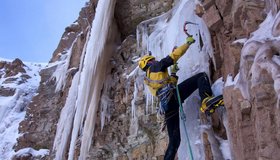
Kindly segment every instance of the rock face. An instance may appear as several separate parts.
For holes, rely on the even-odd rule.
[[[9,84],[14,83],[18,85],[19,85],[27,81],[30,77],[27,73],[26,75],[26,71],[24,68],[25,65],[23,63],[20,59],[15,59],[14,61],[10,62],[4,61],[0,61],[0,79],[4,79],[3,84]],[[0,96],[9,97],[9,96],[13,96],[15,93],[15,88],[5,87],[6,86],[1,86],[0,89]],[[19,73],[22,74],[18,77],[13,77],[15,76],[19,74]]]
[[[26,74],[26,70],[24,68],[25,65],[23,63],[20,59],[16,59],[12,62],[0,61],[0,70],[3,70],[1,71],[0,72],[0,78],[6,78],[4,82],[2,83],[11,83],[19,79],[22,79],[18,81],[17,84],[21,84],[22,83],[31,77]],[[21,77],[17,78],[11,78],[18,74],[21,73]]]
[[[139,23],[143,21],[160,15],[165,12],[166,12],[171,9],[173,4],[173,0],[164,0],[160,1],[154,0],[118,0],[116,5],[116,9],[115,16],[123,39],[131,34],[135,34],[136,32],[136,28]]]
[[[56,121],[52,118],[56,116],[51,116],[51,114],[56,115],[59,111],[55,110],[59,107],[58,97],[61,95],[54,93],[55,85],[54,81],[48,81],[49,77],[54,71],[52,67],[51,69],[46,69],[41,71],[40,76],[42,77],[39,89],[38,90],[38,95],[34,97],[28,108],[25,120],[21,122],[19,130],[20,132],[27,131],[33,131],[23,134],[23,136],[18,139],[18,144],[14,147],[18,150],[22,148],[26,148],[31,146],[35,149],[48,148],[49,145],[51,145],[52,135],[54,134],[56,127],[52,125]],[[56,107],[52,107],[55,105]]]
[[[97,3],[98,0],[92,0],[86,4],[86,7],[82,8],[79,14],[79,16],[77,20],[72,24],[70,26],[66,27],[58,46],[55,50],[51,59],[50,62],[54,62],[59,60],[67,51],[70,48],[77,37],[80,37],[83,41],[90,28],[90,25],[95,15],[95,10]],[[80,60],[75,60],[75,64],[74,62],[70,63],[76,66],[79,61]],[[78,44],[80,45],[76,45],[76,46],[83,47],[83,44]],[[81,53],[81,51],[75,51],[74,53]],[[79,54],[75,57],[79,57]]]
[[[280,148],[278,144],[280,139],[278,132],[279,132],[279,90],[277,84],[279,84],[279,72],[280,66],[272,59],[279,56],[279,41],[267,41],[264,43],[254,41],[243,46],[242,57],[243,62],[239,81],[236,85],[241,85],[237,88],[229,87],[225,88],[225,99],[228,104],[226,106],[228,112],[232,112],[229,116],[229,123],[230,131],[229,133],[232,139],[233,156],[236,158],[249,159],[255,159],[262,157],[268,159],[279,159],[280,156],[278,152]],[[256,61],[251,61],[253,56]]]
[[[136,104],[139,105],[137,111],[139,116],[136,122],[131,122],[131,102],[133,98],[134,80],[129,80],[121,75],[127,74],[125,68],[134,68],[136,64],[131,66],[133,56],[137,55],[136,48],[136,40],[135,35],[129,36],[136,28],[137,23],[141,21],[152,17],[170,9],[173,1],[167,0],[164,4],[156,2],[149,2],[141,4],[142,1],[118,1],[116,5],[117,7],[115,14],[119,19],[118,23],[125,40],[118,50],[111,59],[110,63],[111,69],[110,73],[107,77],[111,84],[109,88],[110,94],[107,100],[113,102],[111,108],[106,111],[112,114],[110,117],[110,123],[106,123],[101,133],[101,123],[97,123],[94,138],[94,143],[89,153],[91,159],[113,159],[113,157],[120,159],[136,158],[145,159],[149,159],[152,157],[159,158],[163,156],[167,143],[166,134],[159,134],[160,127],[156,120],[156,115],[144,116],[145,101],[143,91],[141,98],[137,100]],[[81,10],[79,19],[73,24],[66,28],[61,40],[51,59],[49,66],[40,73],[42,78],[38,92],[39,94],[35,96],[28,108],[25,120],[21,122],[20,132],[25,134],[18,139],[18,143],[15,147],[16,151],[27,147],[31,147],[37,150],[42,148],[51,150],[50,157],[45,157],[45,159],[53,159],[54,157],[52,150],[56,129],[60,113],[65,103],[72,80],[79,66],[82,50],[85,45],[85,38],[90,30],[91,24],[95,14],[95,9],[97,4],[97,0],[92,0],[86,7]],[[51,64],[62,59],[70,47],[73,47],[69,67],[69,74],[67,74],[67,81],[63,89],[59,92],[55,92],[56,84],[52,76],[57,66]],[[136,14],[134,8],[129,8],[125,14],[123,14],[123,9],[128,4],[132,6],[137,3],[138,8],[147,8]],[[130,14],[135,14],[135,17],[131,19],[133,23],[128,23],[128,17],[123,18]],[[139,134],[131,135],[136,126],[139,130]],[[142,84],[141,92],[144,89]],[[160,148],[156,146],[165,146]],[[18,157],[14,159],[19,159],[22,157]],[[102,115],[98,114],[99,118]],[[78,141],[77,146],[80,146]]]
[[[23,63],[20,59],[15,59],[14,61],[10,62],[4,61],[0,61],[0,79],[5,79],[0,83],[5,84],[14,83],[18,84],[18,85],[23,83],[27,81],[26,80],[30,78],[30,76],[26,74],[26,70],[24,68],[25,65]],[[13,96],[15,93],[15,88],[6,87],[1,85],[0,88],[0,96],[6,97]],[[20,77],[13,77],[20,73],[21,74]]]
[[[228,134],[231,146],[233,159],[279,159],[280,155],[278,154],[280,137],[278,133],[279,131],[279,91],[278,87],[279,80],[278,76],[280,67],[274,60],[279,58],[279,53],[278,46],[279,40],[272,40],[254,38],[253,32],[258,29],[260,23],[263,22],[270,11],[275,20],[272,29],[267,29],[275,38],[278,34],[279,28],[276,29],[279,24],[277,13],[279,6],[279,1],[233,1],[215,0],[211,1],[205,1],[201,3],[205,10],[203,17],[211,31],[212,39],[215,51],[216,66],[216,70],[213,74],[213,79],[223,76],[225,78],[230,74],[234,76],[239,72],[239,80],[235,86],[226,87],[224,91],[225,105],[227,110],[228,120]],[[216,17],[208,21],[208,17]],[[217,28],[217,23],[220,26]]]
[[[227,131],[217,115],[212,116],[213,128],[217,135],[224,139],[229,139],[231,146],[233,159],[279,159],[279,116],[279,96],[280,92],[279,85],[279,45],[278,41],[253,42],[244,46],[243,42],[251,38],[251,33],[258,29],[259,24],[265,19],[270,9],[275,16],[280,5],[280,1],[265,1],[261,0],[247,1],[236,0],[232,1],[224,0],[203,0],[197,8],[196,13],[203,18],[210,31],[214,49],[214,58],[211,76],[212,81],[222,77],[226,78],[229,74],[236,76],[239,72],[241,77],[239,84],[246,83],[239,88],[232,86],[225,88],[224,95],[228,118]],[[105,124],[97,122],[92,145],[89,152],[89,159],[116,159],[120,160],[135,159],[163,159],[164,151],[168,143],[166,133],[160,133],[160,127],[155,114],[146,113],[145,106],[144,86],[137,77],[129,77],[128,75],[137,65],[133,60],[135,56],[139,56],[137,50],[135,34],[137,24],[142,21],[158,15],[169,10],[172,6],[174,0],[155,1],[125,0],[118,0],[116,5],[115,16],[120,34],[123,41],[110,60],[107,79],[104,83],[101,101],[106,101],[110,107],[103,110],[99,109],[97,119],[101,119],[105,113]],[[55,155],[52,151],[56,128],[61,111],[65,103],[73,77],[79,67],[83,49],[95,15],[97,0],[92,0],[81,10],[78,20],[73,24],[66,28],[61,40],[50,61],[49,67],[41,71],[42,78],[38,92],[39,94],[35,96],[28,108],[25,120],[20,123],[20,131],[24,135],[18,139],[18,143],[15,147],[16,150],[28,147],[36,149],[50,149],[50,156],[44,159],[53,159]],[[65,86],[59,92],[55,92],[56,86],[55,80],[52,76],[57,66],[51,64],[62,60],[71,46],[72,50]],[[205,143],[205,159],[211,159],[213,156],[207,133],[203,133],[203,139]],[[279,15],[272,27],[272,35],[278,37],[280,33],[279,28]],[[136,106],[137,117],[133,117],[132,112],[133,102]],[[5,88],[5,94],[14,94],[9,88]],[[76,142],[77,150],[76,159],[78,155],[80,142]],[[133,95],[136,87],[138,89],[137,98]],[[0,69],[7,65],[0,62]],[[15,73],[11,72],[4,74],[0,72],[0,76]],[[249,53],[246,48],[252,48]],[[266,63],[272,64],[267,68]],[[259,54],[263,51],[267,54]],[[252,69],[257,71],[252,73]],[[254,59],[258,60],[255,64]]]
[[[152,114],[148,116],[144,114],[145,102],[145,96],[143,92],[144,87],[143,84],[136,84],[139,90],[135,104],[137,105],[136,110],[137,118],[131,120],[131,115],[134,87],[136,82],[135,76],[128,79],[126,77],[121,75],[129,74],[123,69],[128,67],[127,71],[134,69],[136,64],[131,65],[133,56],[137,56],[136,47],[136,41],[135,36],[129,36],[121,45],[117,53],[112,57],[110,62],[111,70],[111,75],[107,77],[107,81],[110,83],[110,87],[106,88],[110,91],[109,98],[112,104],[106,112],[111,115],[108,124],[107,122],[102,130],[99,122],[97,125],[96,131],[94,138],[94,144],[90,152],[90,157],[94,159],[113,159],[114,157],[121,160],[132,159],[149,159],[153,158],[158,159],[163,156],[164,150],[162,150],[167,146],[165,133],[161,134],[159,125],[157,122],[157,118],[155,114]],[[106,92],[101,96],[103,98],[107,97]],[[101,114],[97,114],[100,116],[96,119],[100,119]]]
[[[259,24],[263,21],[266,16],[266,12],[265,8],[270,7],[270,3],[266,3],[262,0],[248,1],[242,1],[210,0],[208,1],[203,1],[202,4],[205,9],[205,13],[202,17],[206,23],[211,32],[215,54],[216,64],[216,70],[213,74],[213,79],[217,79],[221,75],[225,78],[229,74],[235,75],[238,73],[239,67],[240,54],[242,46],[240,43],[233,43],[236,39],[248,38],[252,32],[256,30]]]

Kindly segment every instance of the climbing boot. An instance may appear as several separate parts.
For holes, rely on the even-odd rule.
[[[224,106],[223,96],[222,95],[218,95],[220,96],[212,97],[210,96],[205,98],[204,100],[203,98],[202,104],[200,108],[201,112],[205,113],[206,115],[210,115],[214,113],[216,108],[218,108],[220,106]]]

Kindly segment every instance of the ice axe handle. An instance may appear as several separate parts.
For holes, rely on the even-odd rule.
[[[191,35],[187,32],[187,28],[185,27],[184,26],[184,30],[185,34],[189,37],[189,36],[193,36]]]

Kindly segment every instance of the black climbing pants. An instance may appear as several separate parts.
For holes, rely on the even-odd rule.
[[[167,127],[169,139],[169,142],[167,150],[166,149],[164,160],[172,160],[174,159],[180,144],[181,139],[180,135],[179,116],[179,105],[176,90],[174,90],[174,93],[172,97],[168,103],[168,109],[165,114],[165,119]],[[178,85],[181,101],[183,103],[185,99],[189,96],[197,89],[199,89],[199,94],[202,100],[208,96],[211,96],[212,94],[211,86],[208,78],[207,74],[203,72],[195,75],[187,79]]]

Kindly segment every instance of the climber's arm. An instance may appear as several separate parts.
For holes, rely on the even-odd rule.
[[[178,59],[184,55],[188,48],[189,48],[190,44],[186,43],[182,45],[174,50],[169,56],[172,58],[173,62],[172,64],[175,64],[178,60]]]
[[[177,62],[178,59],[182,56],[183,56],[186,51],[189,47],[189,44],[186,43],[181,46],[177,48],[169,55],[159,61],[158,66],[159,67],[161,71],[163,71],[169,67],[170,66]]]
[[[177,48],[173,50],[171,54],[164,58],[159,61],[159,66],[161,69],[161,71],[163,71],[169,67],[170,66],[176,63],[180,57],[182,57],[185,53],[191,44],[193,44],[195,41],[192,36],[189,36],[188,38],[187,36],[186,43]]]

